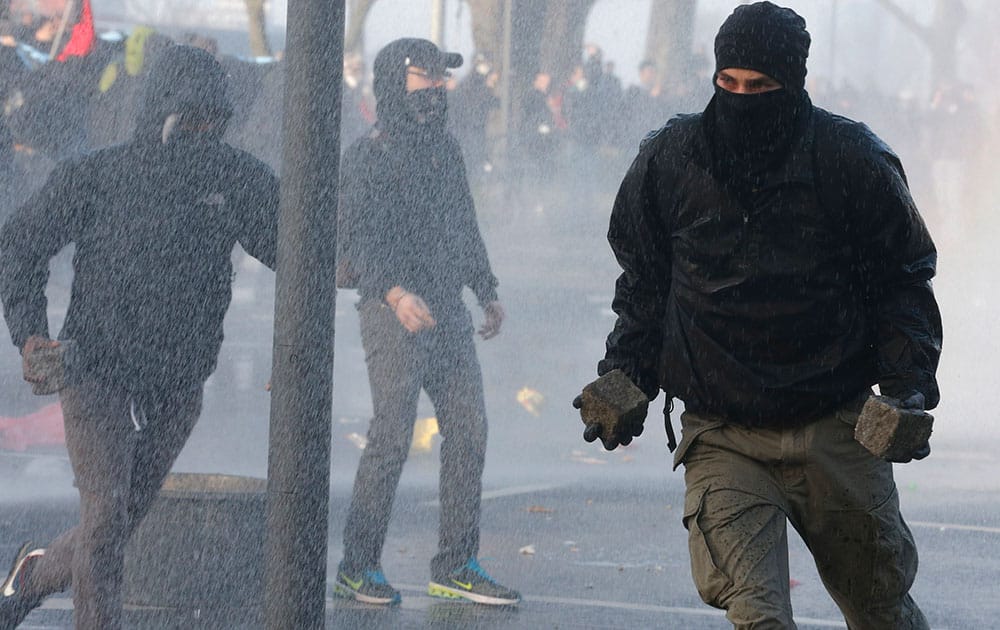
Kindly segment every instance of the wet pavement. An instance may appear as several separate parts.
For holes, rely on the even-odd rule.
[[[387,576],[404,594],[401,607],[379,608],[336,599],[327,601],[327,628],[729,628],[720,613],[701,604],[689,577],[685,533],[680,523],[683,488],[681,475],[656,464],[658,444],[628,455],[592,453],[600,463],[564,461],[562,474],[526,464],[536,484],[495,466],[488,472],[484,491],[481,559],[495,578],[521,590],[525,600],[517,608],[496,608],[437,600],[426,596],[429,561],[435,550],[437,519],[435,466],[430,456],[412,460],[396,503],[382,562]],[[1000,601],[996,597],[996,579],[1000,572],[1000,482],[996,481],[997,460],[944,450],[915,468],[899,467],[897,475],[904,512],[917,541],[922,564],[912,593],[934,628],[992,628],[1000,615]],[[0,520],[0,554],[7,558],[28,535],[45,540],[76,518],[72,496],[44,500],[3,502]],[[792,533],[790,557],[793,605],[800,628],[844,627],[833,603],[824,591],[806,549]],[[256,627],[233,622],[220,625],[207,610],[198,618],[135,610],[129,612],[130,627]],[[331,507],[328,571],[332,573],[341,554],[340,535],[349,494],[349,483],[335,479]],[[54,597],[27,619],[25,628],[69,628],[71,603],[68,594]]]
[[[663,401],[653,403],[645,434],[629,447],[609,454],[580,440],[582,425],[568,403],[592,377],[614,317],[608,310],[616,269],[602,237],[604,217],[592,214],[552,216],[536,209],[516,214],[486,213],[482,219],[508,318],[500,338],[477,345],[483,369],[491,431],[484,486],[481,556],[485,567],[499,580],[522,591],[525,601],[513,610],[438,601],[426,596],[428,565],[437,541],[437,437],[428,453],[413,453],[404,473],[384,554],[385,575],[403,592],[403,605],[386,610],[328,598],[327,628],[728,628],[722,614],[702,605],[690,578],[681,510],[683,491],[682,472],[671,472],[659,412]],[[986,265],[964,263],[941,253],[946,264],[936,286],[945,319],[946,345],[941,368],[943,403],[938,410],[931,458],[896,469],[902,507],[919,547],[921,567],[912,593],[935,629],[995,628],[1000,615],[997,587],[1000,565],[1000,437],[982,393],[992,391],[1000,375],[991,358],[1000,352],[1000,339],[981,333],[1000,308]],[[207,386],[204,415],[175,469],[262,477],[266,469],[269,396],[262,387],[269,379],[273,275],[241,261],[218,370]],[[46,541],[74,522],[76,507],[64,452],[0,453],[0,563],[5,563],[24,538]],[[343,291],[338,301],[329,558],[331,573],[341,555],[340,533],[371,406],[352,291]],[[838,611],[823,589],[808,552],[792,532],[790,558],[793,603],[800,628],[844,627]],[[17,353],[12,348],[0,355],[6,416],[40,407],[20,381]],[[130,612],[129,627],[243,627],[230,619],[171,617],[144,609]],[[50,599],[26,621],[25,628],[70,628],[71,600],[64,595]],[[421,400],[419,417],[434,415],[427,399]],[[58,322],[58,297],[53,298],[52,322]]]

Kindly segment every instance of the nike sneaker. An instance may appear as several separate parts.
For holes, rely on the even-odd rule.
[[[476,558],[471,558],[468,562],[448,575],[436,578],[429,583],[428,592],[429,596],[450,599],[465,599],[476,603],[490,605],[515,605],[520,601],[521,597],[519,593],[496,582],[479,564]]]
[[[400,593],[390,585],[379,568],[366,570],[354,575],[344,571],[339,571],[334,585],[334,595],[368,604],[387,605],[398,604],[401,600]]]

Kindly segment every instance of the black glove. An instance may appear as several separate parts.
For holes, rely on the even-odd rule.
[[[620,445],[629,445],[634,437],[641,435],[644,427],[641,421],[620,421],[615,424],[615,430],[613,435],[604,436],[604,427],[598,423],[586,425],[583,435],[585,441],[590,443],[600,438],[603,446],[607,451],[612,451]],[[572,402],[574,408],[580,410],[583,405],[582,395],[578,395]]]
[[[925,411],[925,398],[923,394],[919,392],[913,392],[908,396],[900,400],[900,408],[921,410]],[[914,460],[921,460],[925,458],[929,455],[931,450],[928,440],[911,453],[908,457],[902,457],[890,460],[896,463],[908,463]]]

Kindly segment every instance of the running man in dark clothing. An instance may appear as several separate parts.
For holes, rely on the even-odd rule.
[[[231,112],[223,70],[209,53],[185,45],[168,48],[151,69],[136,133],[130,142],[58,164],[46,184],[6,222],[0,234],[0,294],[13,342],[23,352],[25,379],[39,387],[59,389],[65,418],[66,442],[81,500],[80,523],[43,549],[27,544],[20,550],[0,595],[0,629],[13,628],[47,596],[73,585],[75,627],[107,630],[121,627],[123,556],[126,542],[146,513],[199,416],[203,385],[215,366],[223,335],[223,319],[231,299],[231,253],[236,243],[269,266],[274,267],[277,229],[278,180],[260,161],[220,141]],[[71,242],[76,246],[71,302],[58,342],[49,338],[45,294],[49,259]],[[55,372],[39,368],[46,353],[62,355]]]

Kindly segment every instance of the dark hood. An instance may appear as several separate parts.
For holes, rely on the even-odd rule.
[[[232,106],[227,96],[227,77],[225,71],[212,55],[203,50],[191,46],[175,45],[164,50],[153,63],[146,80],[143,103],[137,119],[135,140],[160,142],[165,121],[171,114],[189,114],[217,121],[217,132],[220,137],[232,112]]]
[[[462,56],[457,53],[442,51],[430,41],[416,38],[402,38],[389,43],[378,53],[373,65],[373,92],[376,99],[377,117],[379,126],[387,131],[396,132],[403,130],[412,125],[410,121],[410,113],[406,100],[406,72],[409,67],[418,67],[436,74],[443,73],[446,69],[460,67],[463,62]]]

